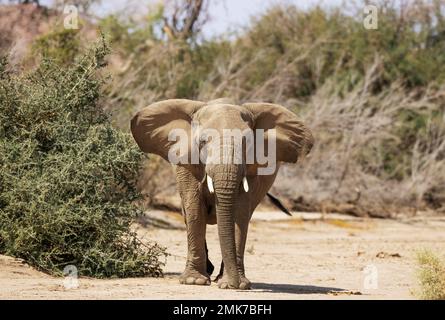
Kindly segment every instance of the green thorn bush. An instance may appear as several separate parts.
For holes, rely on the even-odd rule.
[[[142,243],[131,229],[133,221],[141,211],[135,203],[139,196],[135,184],[140,163],[143,156],[129,135],[112,127],[107,116],[100,107],[101,86],[104,81],[98,70],[104,66],[108,48],[103,39],[95,47],[84,54],[77,56],[75,62],[68,65],[45,59],[32,71],[27,74],[15,74],[9,71],[7,59],[3,58],[0,63],[0,253],[24,259],[29,264],[49,273],[60,275],[65,265],[76,265],[79,275],[100,277],[161,276],[165,249],[154,243]]]

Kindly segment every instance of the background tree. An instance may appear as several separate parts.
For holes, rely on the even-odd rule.
[[[167,0],[166,2],[163,20],[164,22],[164,26],[163,30],[169,39],[186,40],[195,36],[200,32],[202,27],[207,21],[209,17],[208,12],[210,0],[187,0],[183,1],[179,0]]]

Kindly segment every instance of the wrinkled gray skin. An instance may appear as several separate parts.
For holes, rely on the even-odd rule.
[[[276,176],[279,162],[295,162],[309,152],[313,144],[313,138],[310,131],[300,122],[294,113],[278,105],[262,103],[245,104],[241,106],[234,105],[220,99],[209,103],[179,99],[158,102],[146,107],[134,116],[131,123],[132,134],[143,152],[158,154],[168,161],[168,150],[175,143],[167,140],[170,129],[179,128],[191,131],[191,120],[198,121],[202,128],[213,128],[222,133],[222,129],[276,129],[277,135],[276,169],[271,175],[257,175],[258,164],[213,164],[175,165],[177,184],[182,201],[184,218],[186,224],[188,244],[188,255],[185,270],[180,277],[180,284],[210,285],[209,269],[205,243],[206,225],[217,223],[222,257],[224,265],[224,272],[218,283],[219,288],[246,289],[251,288],[251,282],[245,277],[244,255],[248,226],[252,213],[272,185]],[[206,174],[213,179],[214,193],[210,193],[206,181]],[[243,177],[247,178],[249,189],[247,193],[242,186]],[[199,141],[201,137],[192,137]]]

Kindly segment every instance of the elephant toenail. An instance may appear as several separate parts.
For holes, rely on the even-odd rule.
[[[219,286],[219,288],[224,289],[228,289],[229,286],[228,283],[221,283]]]
[[[193,277],[187,277],[185,283],[188,284],[194,284],[195,282],[195,278]]]
[[[197,285],[203,285],[208,284],[209,280],[208,282],[208,279],[201,278],[197,278],[195,282]]]

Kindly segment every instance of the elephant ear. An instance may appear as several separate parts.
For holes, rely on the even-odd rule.
[[[264,103],[247,103],[242,105],[249,110],[253,114],[254,126],[255,129],[263,129],[265,140],[269,139],[267,130],[276,129],[276,161],[295,163],[298,159],[307,155],[310,151],[313,145],[314,141],[311,131],[304,125],[294,113],[282,106],[276,104]],[[265,147],[269,144],[265,141]]]
[[[169,133],[176,129],[181,129],[185,131],[190,138],[192,115],[200,108],[206,104],[202,102],[183,99],[171,99],[152,104],[137,112],[131,121],[131,132],[137,144],[143,152],[156,154],[168,161],[168,153],[171,147],[177,142],[173,141],[169,141]]]

